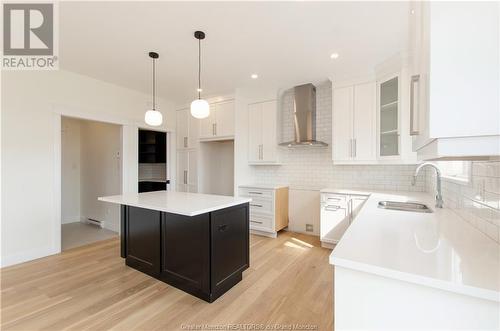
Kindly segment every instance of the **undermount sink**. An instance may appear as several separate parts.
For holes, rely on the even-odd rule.
[[[432,213],[433,211],[425,204],[417,202],[408,202],[386,201],[379,201],[378,206],[379,208],[395,210],[415,212],[428,213]]]

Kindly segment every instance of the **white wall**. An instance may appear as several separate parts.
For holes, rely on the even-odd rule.
[[[121,126],[91,121],[82,121],[81,132],[81,213],[83,220],[88,218],[104,222],[104,227],[113,231],[119,232],[120,216],[120,206],[102,202],[96,199],[100,196],[116,195],[121,193],[121,163]]]
[[[148,108],[150,96],[142,93],[100,81],[81,75],[60,70],[61,71],[14,71],[2,72],[1,92],[2,96],[1,143],[2,156],[1,209],[1,266],[10,265],[60,252],[60,234],[55,229],[60,228],[60,156],[56,155],[60,140],[60,117],[57,112],[71,116],[125,124],[123,131],[124,148],[122,152],[125,159],[123,173],[124,191],[132,191],[137,189],[137,126],[147,127],[143,123],[144,110]],[[172,106],[164,100],[159,100],[159,105],[164,117],[163,130],[175,130],[175,113]]]
[[[81,170],[80,147],[80,136],[81,128],[80,121],[71,118],[63,117],[61,123],[61,184],[61,223],[63,224],[75,222],[79,222],[81,217],[80,198],[81,187],[80,183]]]
[[[199,167],[198,174],[199,192],[209,194],[233,195],[234,179],[234,143],[231,139],[230,141],[212,142],[208,142],[200,143],[198,162]]]

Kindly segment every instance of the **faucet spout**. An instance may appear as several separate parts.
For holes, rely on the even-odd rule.
[[[443,208],[443,201],[441,187],[441,171],[438,166],[433,163],[427,162],[420,164],[416,169],[412,179],[412,185],[415,185],[417,177],[421,169],[428,166],[436,170],[436,204],[435,206],[438,208]]]

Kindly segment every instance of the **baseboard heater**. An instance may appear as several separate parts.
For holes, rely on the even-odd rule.
[[[98,226],[101,228],[104,228],[104,222],[97,220],[89,218],[87,218],[86,221],[86,223]]]

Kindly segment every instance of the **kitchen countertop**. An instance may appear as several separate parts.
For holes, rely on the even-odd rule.
[[[415,192],[391,192],[324,189],[322,193],[335,193],[369,195],[369,197],[350,226],[334,249],[329,260],[333,265],[426,286],[484,299],[500,302],[500,246],[495,242],[470,225],[449,209],[434,208],[435,201],[431,194]],[[380,200],[405,201],[417,201],[426,203],[435,213],[421,213],[382,209],[377,207]]]
[[[99,197],[98,200],[117,204],[131,206],[160,211],[187,216],[194,216],[225,208],[241,204],[250,202],[251,198],[243,198],[230,196],[214,195],[195,193],[164,191],[155,191],[157,192],[137,193],[130,193],[119,195],[103,197]]]

